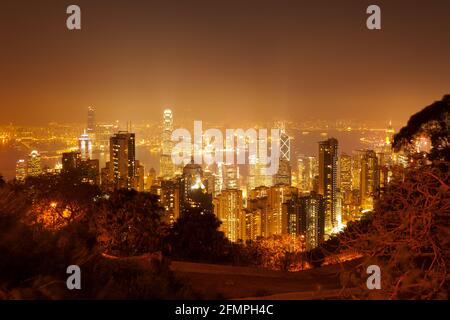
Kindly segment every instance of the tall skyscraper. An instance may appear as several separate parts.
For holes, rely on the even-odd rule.
[[[180,216],[180,182],[177,180],[162,180],[161,183],[161,196],[160,194],[161,204],[165,210],[165,220],[172,226]]]
[[[292,182],[291,179],[290,150],[290,138],[287,134],[283,126],[280,133],[280,151],[279,166],[277,174],[274,175],[273,180],[273,185],[282,184],[290,186]]]
[[[288,226],[288,233],[293,236],[300,235],[305,235],[306,250],[310,250],[318,246],[324,239],[324,231],[325,209],[324,201],[322,196],[312,191],[309,195],[300,196],[300,197],[295,196],[285,202],[285,207],[287,212]]]
[[[27,173],[27,164],[25,160],[23,159],[19,159],[16,163],[16,172],[15,177],[18,182],[22,182],[26,179]]]
[[[352,167],[351,171],[352,173],[352,189],[355,190],[360,190],[361,180],[361,165],[364,152],[363,150],[354,150],[352,154]]]
[[[300,192],[307,193],[314,190],[314,180],[318,173],[318,165],[316,157],[311,156],[299,155],[297,161],[297,172],[298,170],[297,186]]]
[[[338,219],[337,196],[337,184],[338,162],[338,141],[334,138],[327,139],[329,140],[319,142],[319,193],[323,196],[325,203],[325,231],[326,235],[329,235],[338,229],[339,224]]]
[[[174,177],[175,170],[174,165],[172,161],[172,153],[173,143],[171,139],[171,135],[173,130],[173,115],[171,109],[165,109],[163,114],[162,133],[162,149],[160,159],[160,176],[164,179],[170,179]]]
[[[374,199],[379,195],[380,174],[377,155],[373,150],[366,150],[362,158],[361,167],[361,185],[360,189],[361,197],[361,206],[363,210],[373,210]]]
[[[225,190],[226,189],[239,189],[239,166],[236,164],[223,164],[223,172],[224,176],[223,181]]]
[[[344,153],[340,156],[339,162],[340,184],[340,188],[343,192],[352,190],[352,171],[351,173],[352,165],[352,160],[351,156]]]
[[[287,213],[283,209],[283,204],[290,199],[296,194],[297,189],[289,186],[280,184],[281,185],[276,185],[269,188],[267,193],[268,197],[268,204],[270,212],[269,215],[269,235],[280,235],[288,233],[287,222]]]
[[[89,134],[85,130],[83,134],[80,136],[78,140],[79,144],[79,150],[81,155],[81,159],[84,160],[92,159],[92,154],[93,146],[91,138]]]
[[[310,250],[316,248],[324,239],[324,231],[325,209],[324,201],[322,196],[311,191],[311,195],[301,198],[301,210],[303,211],[302,215],[303,215],[305,219],[304,230],[306,245],[306,250]]]
[[[121,188],[131,189],[135,187],[136,168],[135,149],[135,134],[123,131],[120,131],[110,138],[110,179],[115,189],[123,189]]]
[[[340,177],[339,181],[340,193],[342,197],[341,208],[342,217],[345,222],[351,220],[350,215],[351,211],[351,207],[353,199],[352,194],[352,158],[349,154],[342,153],[339,159],[339,177]]]
[[[27,167],[27,175],[30,176],[37,176],[41,174],[42,172],[41,161],[41,157],[37,150],[33,150],[30,154],[28,158]]]
[[[212,194],[207,189],[207,184],[203,176],[203,171],[200,165],[194,163],[193,158],[191,162],[184,166],[182,175],[180,181],[180,215],[188,214],[190,211],[194,211],[202,213],[212,213]]]
[[[273,176],[268,174],[267,173],[267,166],[261,162],[259,158],[254,155],[249,156],[249,161],[251,161],[254,163],[249,165],[248,186],[248,190],[254,189],[258,187],[264,186],[268,187],[273,185]]]
[[[270,225],[271,211],[269,207],[268,197],[269,187],[261,186],[249,191],[247,206],[248,210],[251,212],[253,221],[252,222],[257,228],[253,230],[253,234],[252,239],[255,240],[259,237],[267,237],[271,235]]]
[[[223,231],[225,235],[230,241],[235,242],[240,239],[242,239],[242,231],[241,229],[246,227],[241,221],[241,216],[243,213],[243,206],[242,191],[235,189],[228,189],[223,191],[214,201],[214,212],[217,217],[222,223],[220,227],[221,231]]]
[[[392,122],[390,121],[389,120],[389,124],[387,129],[386,130],[385,144],[389,146],[391,146],[393,141],[393,137],[395,132],[392,126]]]
[[[95,110],[92,106],[88,107],[87,120],[87,132],[88,134],[92,134],[95,133],[96,126],[95,119]]]

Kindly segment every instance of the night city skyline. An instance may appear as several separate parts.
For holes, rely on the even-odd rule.
[[[79,315],[87,301],[102,300],[100,319],[110,312],[128,319],[140,309],[150,319],[233,318],[237,315],[252,319],[289,319],[301,317],[310,306],[313,315],[329,318],[387,311],[387,305],[366,304],[362,314],[352,305],[328,304],[327,300],[415,300],[415,304],[401,307],[411,312],[421,300],[449,300],[450,274],[450,59],[450,1],[390,0],[294,0],[109,0],[43,1],[15,0],[0,4],[0,316],[7,310],[31,310],[36,317],[39,302],[27,309],[26,300],[71,300],[61,314],[55,309],[45,314]],[[324,304],[282,303],[278,300],[319,300]],[[121,300],[138,300],[124,306]]]

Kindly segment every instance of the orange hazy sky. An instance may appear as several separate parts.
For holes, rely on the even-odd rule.
[[[262,120],[285,118],[296,120],[313,117],[331,120],[344,118],[406,121],[410,115],[450,92],[450,1],[403,1],[314,1],[180,0],[140,1],[136,0],[16,1],[2,2],[0,13],[0,123],[39,124],[51,122],[85,121],[87,106],[96,106],[98,120],[110,121],[116,119],[136,121],[160,119],[163,108],[171,107],[177,116],[208,120]],[[374,2],[382,9],[382,31],[371,31],[366,28],[366,7]],[[77,3],[82,9],[82,31],[66,30],[66,6]]]

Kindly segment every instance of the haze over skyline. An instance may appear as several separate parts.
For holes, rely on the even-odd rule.
[[[76,1],[82,12],[82,31],[70,31],[65,28],[67,2],[51,1],[30,3],[22,1],[3,3],[0,15],[0,36],[3,45],[0,51],[0,96],[1,124],[11,123],[29,125],[57,122],[85,121],[87,107],[91,105],[96,108],[99,121],[123,120],[137,122],[143,119],[159,120],[163,109],[169,106],[179,118],[193,118],[216,121],[289,119],[295,121],[313,117],[327,120],[340,119],[408,121],[409,116],[442,97],[450,87],[448,53],[450,49],[450,1],[376,1],[381,8],[382,31],[366,30],[366,11],[369,1],[233,1],[92,1]]]

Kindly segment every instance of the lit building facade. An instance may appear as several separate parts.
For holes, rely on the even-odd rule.
[[[110,138],[110,180],[115,189],[131,189],[135,188],[136,165],[135,150],[135,134],[123,131],[120,131]]]
[[[94,134],[96,130],[95,114],[95,110],[92,106],[88,107],[87,120],[87,133],[90,134]]]
[[[212,194],[208,191],[206,182],[203,176],[203,171],[200,165],[194,163],[193,158],[192,161],[184,166],[182,175],[180,181],[180,215],[184,215],[194,211],[201,213],[212,213]]]
[[[27,176],[27,162],[23,159],[19,159],[16,163],[15,175],[15,179],[19,182],[24,182]]]
[[[287,134],[283,128],[280,134],[280,150],[279,165],[278,172],[274,175],[273,180],[274,185],[282,184],[290,186],[292,183],[291,175],[290,154],[291,154],[290,147],[290,138]]]
[[[80,136],[78,140],[79,150],[81,155],[81,159],[84,160],[92,159],[92,156],[93,146],[91,138],[88,133],[85,130],[84,133]]]
[[[180,216],[180,180],[161,180],[161,192],[160,194],[161,204],[164,208],[165,212],[165,220],[172,226]]]
[[[28,157],[27,168],[27,176],[38,176],[43,173],[42,172],[41,161],[41,157],[37,150],[33,150]]]
[[[294,196],[285,203],[284,206],[286,208],[288,224],[287,227],[288,234],[294,236],[303,235],[305,236],[306,250],[310,250],[316,248],[324,240],[325,224],[325,203],[323,197],[315,192],[311,192],[309,195],[299,196]]]
[[[174,177],[175,171],[174,165],[172,161],[172,155],[173,143],[171,139],[171,135],[173,130],[173,115],[171,109],[165,109],[163,114],[162,133],[162,149],[160,159],[160,176],[164,179],[170,179]]]
[[[361,185],[360,189],[361,199],[361,206],[363,210],[373,210],[374,199],[378,197],[379,193],[380,179],[380,174],[378,162],[378,158],[376,154],[373,150],[366,150],[363,155],[361,165]]]
[[[217,217],[222,223],[220,229],[230,241],[235,242],[239,240],[243,240],[242,234],[243,229],[245,229],[245,220],[246,219],[242,220],[243,210],[243,206],[242,191],[235,189],[227,189],[222,191],[220,195],[214,200],[214,212]]]
[[[338,157],[338,141],[333,138],[327,139],[329,140],[319,142],[319,193],[323,196],[325,203],[325,231],[327,235],[332,234],[338,227],[337,191]]]
[[[297,159],[297,187],[301,193],[307,193],[314,190],[314,180],[318,173],[318,163],[316,157],[310,156],[300,155]]]

